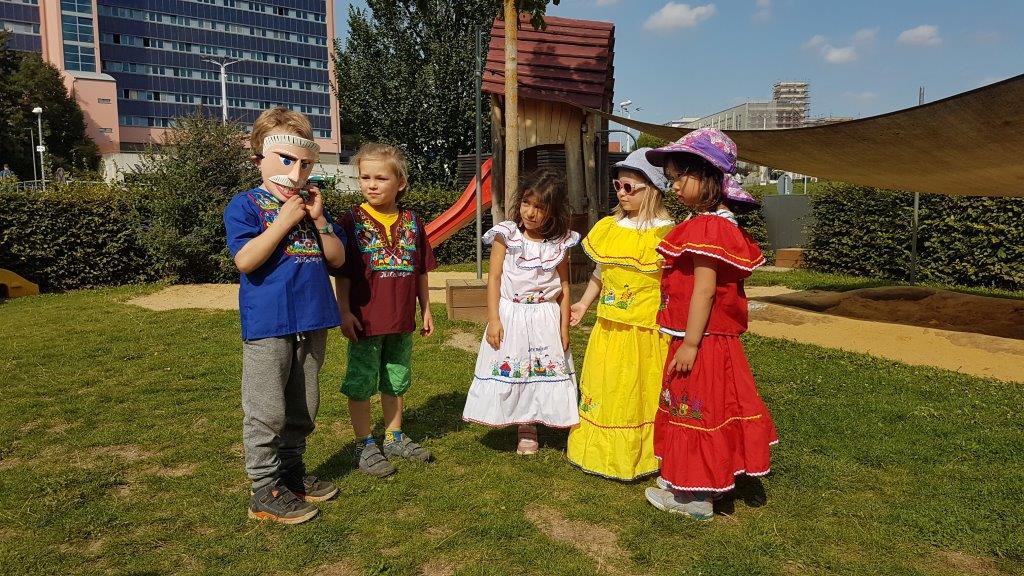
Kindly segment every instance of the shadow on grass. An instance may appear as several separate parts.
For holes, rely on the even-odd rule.
[[[461,418],[465,398],[464,394],[457,392],[449,392],[431,397],[424,404],[404,411],[402,429],[413,440],[426,446],[429,450],[429,445],[424,442],[430,439],[442,437],[452,432],[456,432],[465,428],[466,424]],[[347,443],[313,471],[315,475],[328,479],[340,479],[355,470],[354,456],[355,452],[355,440]],[[374,424],[372,433],[376,439],[381,439],[385,432],[383,422],[379,421]]]
[[[764,506],[767,502],[766,492],[760,477],[754,477],[741,474],[735,478],[735,489],[726,493],[714,502],[714,510],[716,514],[730,515],[734,514],[736,501],[742,501],[747,507],[754,508]]]

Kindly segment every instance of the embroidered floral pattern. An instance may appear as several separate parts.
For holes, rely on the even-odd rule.
[[[545,303],[546,299],[543,293],[539,292],[535,293],[530,292],[522,295],[518,293],[514,293],[512,300],[515,303],[523,303],[528,304]]]
[[[593,399],[589,394],[580,398],[579,405],[579,410],[584,413],[588,413],[592,412],[597,409],[598,404],[594,403]]]
[[[527,358],[522,358],[506,356],[503,360],[492,362],[491,375],[497,377],[517,379],[530,378],[552,378],[569,375],[564,359],[554,360],[547,354],[534,354]]]
[[[703,416],[702,412],[703,404],[702,400],[698,399],[690,400],[685,393],[677,397],[673,396],[668,388],[663,388],[659,403],[660,407],[669,413],[673,417],[697,420],[702,420]]]
[[[372,271],[385,271],[411,273],[415,271],[415,253],[418,228],[416,221],[409,212],[402,212],[396,224],[394,236],[388,242],[387,235],[377,222],[358,211],[359,215],[355,220],[355,233],[360,251],[368,254]]]
[[[288,256],[294,257],[301,262],[316,261],[322,259],[322,252],[318,241],[316,232],[306,220],[302,220],[286,237],[284,252]],[[260,212],[259,217],[265,231],[277,219],[281,204],[276,198],[267,193],[253,193],[248,196],[259,208]]]
[[[625,284],[618,296],[613,288],[608,288],[602,296],[601,301],[602,305],[610,306],[624,310],[628,310],[632,305],[637,295],[630,289],[629,284]]]

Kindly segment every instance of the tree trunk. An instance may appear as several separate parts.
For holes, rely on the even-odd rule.
[[[514,196],[518,187],[518,164],[519,148],[517,75],[517,40],[518,12],[515,5],[515,0],[504,0],[505,42],[505,133],[504,196],[501,206],[507,206],[507,198]]]

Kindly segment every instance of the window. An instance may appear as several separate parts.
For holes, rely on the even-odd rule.
[[[93,37],[92,18],[62,15],[62,29],[64,41],[91,43],[93,42]]]
[[[61,0],[61,6],[62,12],[75,12],[85,14],[92,14],[92,4],[91,0]]]
[[[96,72],[95,61],[95,50],[91,47],[80,46],[75,44],[66,43],[63,45],[65,69],[77,71],[92,72]]]

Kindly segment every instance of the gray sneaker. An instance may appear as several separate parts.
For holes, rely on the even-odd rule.
[[[271,484],[256,491],[250,498],[248,513],[249,518],[260,520],[272,520],[284,524],[299,524],[312,519],[318,514],[319,510],[314,506],[303,501],[283,485],[275,485]]]
[[[295,476],[285,476],[281,479],[289,489],[299,498],[306,502],[321,502],[329,500],[335,497],[339,491],[337,487],[332,483],[327,481],[321,480],[316,476],[312,475],[305,475],[300,479]]]
[[[377,444],[368,444],[357,450],[355,458],[357,468],[363,472],[379,478],[383,478],[389,476],[397,471],[395,467],[391,464],[381,451]]]
[[[711,499],[699,499],[686,492],[675,493],[664,489],[650,487],[645,490],[646,499],[653,505],[660,510],[672,513],[681,514],[699,520],[711,520],[714,514],[713,509],[713,503]]]
[[[431,452],[420,445],[412,441],[403,434],[400,441],[385,443],[384,448],[384,454],[389,457],[396,457],[423,462],[430,462],[433,458]]]

